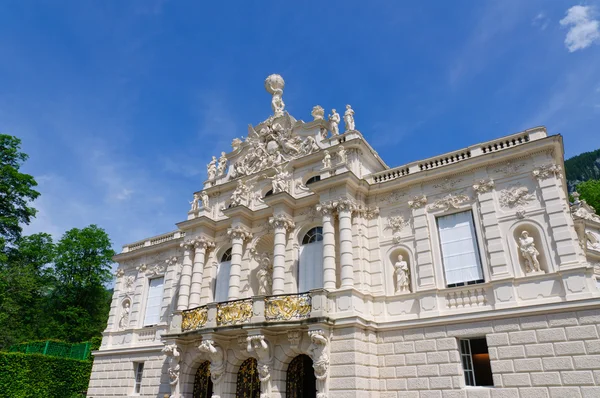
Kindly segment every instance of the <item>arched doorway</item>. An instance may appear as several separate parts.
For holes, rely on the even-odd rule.
[[[236,398],[260,398],[260,383],[258,375],[257,362],[256,358],[249,358],[241,364],[237,375],[236,394]]]
[[[286,398],[316,398],[316,380],[313,368],[313,362],[309,356],[302,354],[294,358],[290,363],[287,370],[286,379]]]
[[[206,361],[201,363],[195,375],[194,379],[193,398],[211,398],[213,391],[213,385],[212,381],[210,377],[210,361]]]

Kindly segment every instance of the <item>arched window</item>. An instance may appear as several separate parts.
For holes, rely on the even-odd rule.
[[[314,289],[323,287],[323,234],[322,227],[314,227],[307,232],[302,239],[302,244],[300,247],[300,254],[298,274],[298,292],[305,292]]]
[[[273,195],[273,191],[272,189],[268,191],[267,191],[264,196],[265,197],[267,197]]]
[[[212,381],[210,377],[210,361],[206,361],[201,363],[195,375],[194,380],[193,394],[193,398],[211,398],[213,391],[213,385]]]
[[[229,281],[229,277],[231,265],[232,252],[230,247],[221,257],[220,262],[218,266],[215,286],[214,297],[215,302],[227,301],[228,297]]]
[[[313,368],[313,362],[310,357],[304,354],[301,354],[294,358],[290,363],[287,370],[286,379],[286,398],[316,398],[316,380]]]
[[[255,358],[249,358],[241,364],[237,374],[236,393],[235,398],[260,398],[260,381],[258,376],[257,361]]]
[[[315,182],[320,181],[321,178],[320,175],[315,175],[307,180],[305,185],[308,185]]]

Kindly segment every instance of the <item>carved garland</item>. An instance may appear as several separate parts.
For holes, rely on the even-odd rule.
[[[473,184],[473,188],[476,193],[481,194],[491,191],[495,186],[495,182],[491,179],[480,179]]]
[[[499,201],[501,206],[505,207],[512,208],[516,206],[524,206],[535,199],[534,195],[529,193],[528,188],[523,186],[514,186],[507,188],[500,191]]]
[[[427,199],[425,195],[418,195],[416,196],[415,196],[410,200],[408,202],[409,207],[413,209],[418,209],[425,206],[427,202]]]
[[[533,170],[533,175],[539,180],[543,180],[554,176],[558,178],[562,178],[562,168],[556,164],[550,163],[552,164],[546,164],[538,167]]]
[[[450,194],[436,201],[427,208],[430,210],[441,210],[446,211],[451,208],[458,209],[460,204],[470,200],[468,196],[463,194],[455,195]]]

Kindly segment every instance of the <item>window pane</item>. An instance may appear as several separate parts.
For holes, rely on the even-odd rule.
[[[222,261],[219,265],[217,273],[217,277],[215,287],[215,302],[222,302],[228,300],[229,280],[230,271],[231,265],[231,261]]]
[[[323,287],[323,269],[322,265],[323,261],[323,246],[322,241],[312,243],[303,245],[300,248],[300,253],[298,279],[298,288],[299,292],[306,292],[310,290]]]
[[[160,320],[160,312],[163,293],[164,278],[156,278],[150,280],[150,285],[146,305],[146,309],[144,321],[144,326],[153,325],[158,324]]]

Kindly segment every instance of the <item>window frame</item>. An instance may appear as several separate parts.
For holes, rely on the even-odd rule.
[[[134,366],[134,378],[133,395],[140,395],[141,393],[141,388],[143,380],[144,363],[143,361],[141,362],[133,362]]]
[[[164,299],[165,285],[165,276],[161,274],[156,276],[152,278],[147,278],[145,297],[143,309],[143,315],[140,320],[142,327],[152,327],[160,324],[161,320],[160,312],[162,308],[162,303]],[[160,298],[160,302],[158,320],[156,323],[146,324],[146,317],[148,310],[148,305],[150,297],[150,291],[151,285],[153,280],[157,280],[158,278],[163,280],[162,286],[162,290]]]
[[[459,354],[461,359],[461,367],[463,371],[463,375],[465,382],[465,386],[469,388],[494,388],[493,372],[491,366],[491,360],[489,357],[489,348],[486,337],[481,337],[459,338],[458,343]],[[488,352],[489,372],[489,380],[491,380],[491,385],[478,384],[476,374],[475,364],[473,360],[473,351],[471,342],[474,340],[479,340],[484,342]],[[469,383],[469,376],[472,380],[472,384]],[[464,348],[468,348],[468,352],[465,352]]]

